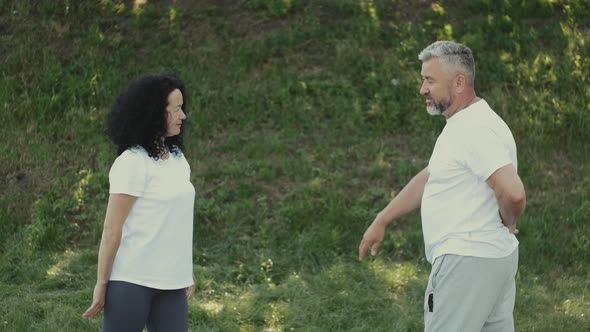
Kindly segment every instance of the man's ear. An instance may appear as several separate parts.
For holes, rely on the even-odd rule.
[[[460,74],[455,77],[454,86],[455,89],[457,93],[461,93],[465,90],[467,82],[466,78],[464,74]]]

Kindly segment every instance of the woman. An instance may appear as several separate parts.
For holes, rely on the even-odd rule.
[[[193,212],[195,192],[190,180],[190,168],[182,152],[181,126],[185,119],[186,97],[184,84],[174,75],[146,75],[131,81],[118,98],[109,116],[107,133],[116,146],[119,154],[109,172],[110,192],[98,258],[97,282],[94,291],[92,304],[82,316],[89,319],[95,317],[104,308],[103,331],[142,331],[147,324],[148,331],[188,331],[188,300],[192,295],[195,288],[192,261]]]

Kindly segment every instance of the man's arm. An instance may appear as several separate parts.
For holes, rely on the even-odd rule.
[[[518,233],[516,226],[517,219],[521,216],[525,209],[526,203],[526,195],[524,186],[515,168],[511,163],[498,169],[486,181],[495,193],[498,202],[500,215],[503,224],[511,230],[514,234]]]
[[[385,228],[393,221],[420,207],[425,185],[429,177],[428,169],[426,167],[416,175],[384,209],[380,212],[366,231],[360,244],[359,249],[359,260],[363,261],[368,250],[371,249],[371,255],[375,256],[384,237]]]

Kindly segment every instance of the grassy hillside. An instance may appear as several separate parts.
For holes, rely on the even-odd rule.
[[[422,301],[430,266],[425,260],[419,215],[414,214],[391,226],[378,258],[357,263],[357,249],[362,234],[375,215],[425,165],[444,120],[427,116],[419,91],[420,79],[419,50],[438,39],[450,39],[466,43],[473,49],[477,64],[476,90],[512,127],[519,150],[519,169],[528,193],[528,208],[519,225],[520,265],[515,316],[517,331],[582,331],[590,329],[590,111],[590,2],[582,0],[429,1],[375,0],[264,0],[30,1],[0,0],[0,126],[3,138],[0,153],[0,331],[99,331],[100,320],[85,321],[80,316],[90,303],[95,280],[97,252],[108,194],[108,171],[116,155],[104,132],[104,118],[116,95],[128,80],[143,72],[176,71],[188,84],[185,154],[192,168],[192,181],[197,189],[194,256],[198,281],[196,297],[189,304],[192,331],[420,331],[422,327]]]

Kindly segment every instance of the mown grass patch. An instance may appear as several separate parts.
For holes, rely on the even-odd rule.
[[[422,329],[422,300],[429,268],[424,256],[419,214],[413,214],[391,226],[378,257],[362,264],[356,262],[358,241],[374,216],[428,161],[429,153],[445,121],[427,116],[419,93],[419,51],[439,37],[467,43],[476,53],[478,91],[511,126],[519,149],[519,169],[528,191],[528,208],[520,224],[520,268],[515,316],[517,330],[575,331],[588,329],[588,277],[590,245],[588,223],[588,197],[590,94],[588,87],[588,4],[584,1],[470,1],[467,5],[454,1],[433,2],[332,0],[156,1],[84,1],[24,2],[8,0],[0,3],[0,54],[4,57],[0,83],[0,125],[5,140],[0,149],[0,331],[96,331],[101,320],[85,321],[80,318],[91,297],[108,186],[108,171],[115,154],[104,133],[104,118],[116,94],[131,77],[144,72],[177,71],[188,84],[188,116],[185,153],[192,168],[192,180],[197,189],[194,258],[198,280],[197,296],[190,303],[191,331],[418,331]]]

